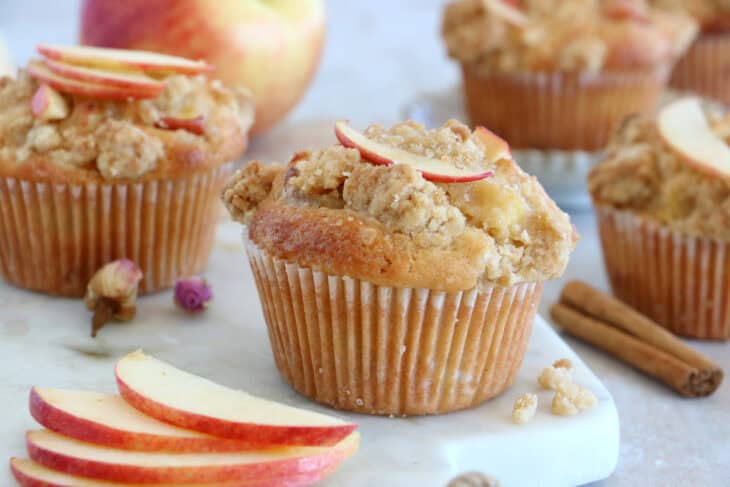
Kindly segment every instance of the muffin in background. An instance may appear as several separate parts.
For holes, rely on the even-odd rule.
[[[247,133],[252,123],[253,109],[248,94],[225,87],[203,75],[166,74],[154,79],[140,74],[96,83],[65,77],[50,71],[45,61],[31,61],[28,70],[20,69],[16,79],[0,78],[0,273],[6,281],[19,287],[63,296],[83,296],[89,278],[105,263],[126,257],[139,265],[145,274],[139,290],[146,293],[171,287],[177,277],[196,274],[205,267],[213,242],[219,191],[231,171],[229,162],[240,156],[247,144]],[[100,68],[48,61],[55,69],[68,70],[75,76],[111,76]],[[165,83],[156,97],[143,90]],[[71,90],[92,90],[88,96],[63,91],[66,86]],[[128,92],[131,96],[117,101],[106,98]],[[39,74],[59,89],[34,79]]]
[[[696,338],[724,340],[730,338],[730,158],[730,116],[707,106],[696,99],[679,99],[661,110],[656,118],[635,117],[628,120],[616,134],[608,148],[605,159],[594,168],[588,179],[589,190],[592,195],[602,243],[605,264],[614,294],[619,298],[677,334]]]
[[[637,112],[648,113],[655,109],[675,61],[685,50],[696,34],[696,23],[688,16],[650,8],[644,0],[563,0],[558,2],[545,0],[454,0],[446,6],[442,26],[442,33],[450,56],[461,64],[466,108],[473,125],[486,125],[519,149],[600,150],[624,117]]]
[[[706,97],[730,104],[730,85],[728,81],[730,74],[730,2],[721,0],[652,0],[656,5],[684,12],[694,17],[699,23],[700,33],[685,55],[680,59],[672,73],[670,86],[679,90],[695,92]]]
[[[378,152],[335,145],[323,149],[298,152],[285,167],[252,161],[232,178],[222,195],[234,219],[248,225],[243,237],[260,296],[276,365],[287,381],[304,396],[339,409],[378,415],[413,415],[436,414],[472,407],[504,391],[513,382],[525,352],[544,281],[562,274],[576,238],[568,218],[546,195],[536,180],[523,173],[505,150],[493,151],[492,142],[505,143],[481,128],[473,133],[460,122],[451,121],[435,131],[413,122],[403,122],[388,129],[373,124],[361,135],[365,142],[427,158],[447,168],[470,168],[490,177],[472,182],[434,182],[438,174],[425,175],[407,162],[379,166]]]

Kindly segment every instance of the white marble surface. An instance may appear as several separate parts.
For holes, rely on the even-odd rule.
[[[287,152],[282,141],[302,139],[302,123],[346,117],[361,125],[374,120],[385,124],[398,119],[402,104],[422,94],[450,88],[458,79],[457,69],[445,58],[438,36],[438,16],[443,0],[329,0],[328,5],[330,16],[328,42],[321,69],[312,88],[287,122],[255,143],[252,152],[259,155],[275,153],[282,159]],[[730,386],[725,383],[713,397],[702,399],[681,399],[669,390],[588,346],[569,339],[572,346],[605,383],[615,398],[621,419],[621,454],[617,470],[608,480],[595,484],[604,487],[635,485],[702,486],[730,486]],[[39,41],[73,42],[76,30],[76,0],[0,0],[0,30],[5,36],[17,60],[22,62],[32,54],[33,45]],[[557,296],[566,279],[582,278],[603,289],[607,289],[594,222],[590,214],[580,214],[574,218],[582,237],[565,277],[547,286],[542,306],[544,311]],[[6,363],[0,355],[0,380],[7,381],[9,376],[23,370],[30,374],[41,374],[33,361],[39,359],[30,355],[25,363]],[[696,346],[730,371],[730,344],[704,343]],[[5,316],[0,333],[13,333],[22,325]],[[83,363],[67,357],[67,366],[83,375]],[[2,397],[3,407],[18,406],[9,399]]]

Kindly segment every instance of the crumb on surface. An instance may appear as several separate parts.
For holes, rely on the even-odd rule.
[[[452,479],[447,485],[447,487],[500,487],[501,483],[494,477],[480,472],[467,472]]]
[[[513,406],[512,417],[513,422],[517,424],[524,424],[532,420],[535,415],[538,403],[538,399],[537,395],[530,393],[525,393],[518,397]]]
[[[587,410],[592,408],[596,405],[598,401],[594,393],[588,389],[572,382],[564,382],[556,391],[551,404],[551,410],[554,414],[564,416],[571,416],[576,414],[581,411]]]
[[[540,386],[545,389],[554,390],[560,389],[563,385],[572,381],[572,367],[566,367],[564,362],[557,365],[559,361],[551,366],[544,368],[537,380]]]
[[[555,368],[561,368],[570,369],[574,368],[572,363],[569,359],[565,358],[562,358],[555,361],[552,366]]]

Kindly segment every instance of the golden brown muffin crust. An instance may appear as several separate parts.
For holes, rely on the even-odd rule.
[[[482,0],[453,0],[446,7],[442,24],[442,33],[450,56],[461,62],[485,71],[506,73],[543,71],[580,72],[621,71],[635,70],[650,71],[669,68],[686,49],[696,34],[696,23],[688,16],[679,12],[672,13],[649,7],[645,0],[523,0],[516,2],[529,21],[525,28],[516,27],[491,11]],[[635,12],[635,18],[624,13]]]
[[[404,287],[423,287],[445,291],[466,290],[487,282],[506,286],[556,277],[562,273],[575,242],[575,236],[568,217],[548,198],[536,180],[524,174],[513,161],[505,159],[492,164],[484,160],[484,148],[464,125],[452,121],[431,132],[415,122],[405,122],[388,129],[373,124],[364,132],[367,137],[422,155],[426,155],[459,165],[478,166],[495,172],[493,177],[472,183],[432,183],[409,165],[378,166],[362,160],[358,151],[335,145],[325,149],[297,153],[286,169],[270,169],[277,174],[273,183],[249,174],[262,172],[261,162],[255,161],[233,178],[224,192],[224,200],[235,219],[249,224],[249,237],[264,250],[280,258],[334,274],[345,275],[385,285]],[[255,207],[261,193],[268,189],[269,196]]]
[[[627,121],[608,146],[606,158],[591,171],[588,181],[589,189],[596,204],[603,205],[632,212],[686,234],[725,240],[730,240],[730,177],[709,175],[684,162],[661,138],[654,118],[636,117]],[[725,136],[726,141],[730,144],[730,117],[708,112],[717,131]]]
[[[70,108],[69,117],[55,121],[45,121],[35,118],[31,112],[31,99],[39,84],[21,69],[16,79],[0,78],[0,175],[28,179],[72,182],[148,180],[163,177],[173,178],[193,171],[228,162],[241,154],[247,145],[247,133],[253,121],[253,107],[247,92],[225,88],[221,83],[202,77],[172,76],[165,80],[166,88],[158,98],[146,100],[108,101],[62,94]],[[191,118],[199,115],[204,117],[204,133],[199,135],[183,130],[166,130],[155,127],[155,123],[163,116]]]

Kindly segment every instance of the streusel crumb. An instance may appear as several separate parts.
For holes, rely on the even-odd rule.
[[[555,368],[573,369],[573,365],[572,363],[569,359],[565,358],[562,358],[555,361],[552,366]]]
[[[512,416],[513,422],[517,424],[524,424],[532,420],[535,415],[538,403],[538,399],[537,395],[530,393],[525,393],[516,400],[513,407]]]
[[[468,472],[452,479],[447,485],[447,487],[500,487],[501,483],[497,479],[492,476],[484,474],[480,472]]]
[[[564,416],[571,416],[576,414],[580,411],[591,409],[598,403],[597,398],[593,392],[577,384],[567,382],[562,384],[560,388],[556,391],[551,404],[551,410],[554,414]]]
[[[256,208],[270,193],[275,179],[284,169],[282,165],[275,163],[265,164],[259,161],[253,161],[237,171],[227,183],[224,189],[222,198],[233,219],[247,224]]]
[[[540,386],[546,389],[555,390],[560,389],[563,385],[572,381],[572,367],[566,367],[562,364],[559,366],[555,365],[559,362],[553,365],[544,369],[537,379]]]

